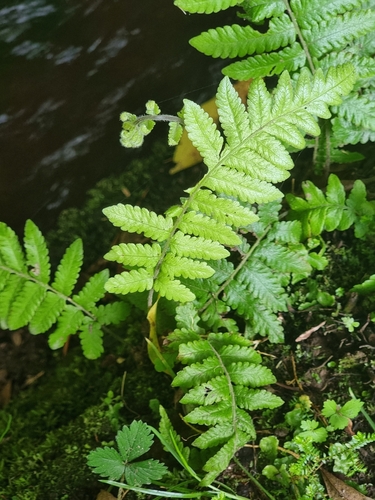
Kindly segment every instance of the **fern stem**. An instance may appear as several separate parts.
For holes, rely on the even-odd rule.
[[[230,393],[232,410],[232,419],[233,431],[235,435],[237,431],[236,410],[237,406],[234,392],[233,387],[230,376],[224,364],[220,355],[216,350],[210,342],[210,346],[218,360],[227,380],[229,392]]]
[[[253,245],[247,254],[244,255],[239,265],[238,265],[227,279],[204,305],[199,311],[201,313],[205,311],[213,301],[217,300],[218,297],[235,277],[242,268],[253,254],[256,249],[264,238],[265,238],[272,226],[270,224],[261,236],[257,240]]]
[[[155,121],[176,122],[181,124],[182,125],[184,124],[183,120],[179,117],[174,115],[161,114],[159,115],[144,115],[138,116],[133,125],[137,125],[143,121],[144,121],[150,120]]]
[[[274,496],[269,493],[258,481],[253,475],[249,473],[237,458],[234,455],[233,459],[234,461],[237,465],[245,474],[256,487],[270,499],[268,500],[276,500]]]
[[[44,288],[48,291],[50,291],[64,300],[68,302],[81,311],[87,316],[91,318],[92,320],[97,321],[97,319],[95,315],[80,305],[72,299],[51,287],[51,286],[36,279],[27,274],[22,273],[15,270],[2,265],[0,265],[0,270],[5,270],[10,274],[14,274],[25,280],[31,281]],[[102,330],[117,339],[123,342],[123,339],[117,335],[109,328],[104,325],[100,325]]]
[[[292,10],[289,3],[289,0],[283,0],[286,7],[288,13],[294,26],[295,30],[300,41],[306,56],[310,69],[313,74],[315,73],[315,67],[308,46],[300,29],[296,18],[293,11]]]

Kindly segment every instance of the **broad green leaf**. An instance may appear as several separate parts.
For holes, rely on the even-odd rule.
[[[175,431],[169,418],[164,408],[160,404],[159,409],[160,417],[159,430],[164,442],[168,444],[170,448],[174,449],[176,445],[179,450],[185,459],[185,461],[189,459],[190,452],[189,448],[184,446],[181,439],[180,435]]]
[[[260,365],[255,365],[251,363],[244,363],[240,362],[238,363],[233,363],[227,367],[228,372],[230,376],[234,383],[245,385],[252,387],[258,387],[264,385],[268,385],[276,382],[276,379],[272,373],[267,367]]]
[[[372,275],[366,280],[362,283],[354,286],[351,290],[351,291],[362,294],[367,294],[374,293],[375,291],[375,274],[373,275]]]
[[[146,460],[127,464],[125,471],[125,478],[127,482],[130,486],[137,486],[146,485],[159,480],[164,476],[167,471],[166,466],[157,460],[151,459]]]
[[[93,468],[93,472],[102,476],[117,480],[121,478],[125,471],[125,465],[120,454],[114,448],[107,447],[99,448],[95,450],[90,452],[87,458],[87,462],[89,466]]]
[[[234,393],[236,398],[236,402],[239,407],[248,410],[253,411],[258,409],[269,408],[276,408],[285,403],[281,398],[270,392],[265,390],[258,390],[250,389],[240,385],[236,385],[238,386],[234,386]]]
[[[139,457],[148,451],[153,443],[153,435],[148,425],[141,421],[134,421],[128,426],[123,426],[122,430],[117,433],[116,440],[120,453],[124,461],[129,462]]]

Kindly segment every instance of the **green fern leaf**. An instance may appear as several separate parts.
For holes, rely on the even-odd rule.
[[[76,333],[81,326],[84,320],[84,315],[82,311],[71,305],[67,305],[65,309],[59,317],[57,327],[55,331],[49,336],[48,342],[50,349],[55,350],[61,348],[66,342],[69,336]]]
[[[181,231],[177,231],[171,240],[170,245],[171,251],[176,254],[182,256],[207,260],[217,260],[225,258],[229,256],[229,252],[222,245],[215,241],[207,240],[201,237],[193,237],[189,235],[184,235]]]
[[[345,144],[352,144],[354,145],[360,143],[364,144],[368,142],[375,142],[375,130],[370,129],[362,126],[356,126],[350,122],[347,121],[342,118],[336,117],[332,119],[333,128],[333,132],[334,136],[338,143]]]
[[[306,56],[304,51],[300,44],[296,42],[289,46],[277,52],[273,52],[266,54],[261,54],[250,57],[244,60],[235,62],[225,67],[222,71],[223,74],[234,79],[243,80],[247,80],[251,78],[262,78],[267,76],[278,75],[285,71],[294,72],[305,65],[306,61]]]
[[[77,239],[67,248],[55,274],[54,281],[52,284],[52,288],[66,296],[70,296],[77,281],[81,268],[83,260],[83,252],[82,241],[81,239]]]
[[[239,384],[247,385],[254,388],[259,386],[272,384],[276,382],[276,379],[272,373],[268,368],[264,366],[246,362],[244,363],[240,362],[230,364],[227,368],[230,377],[233,382]]]
[[[20,244],[15,232],[9,227],[4,223],[0,222],[0,256],[2,264],[15,271],[22,273],[26,273],[27,271],[24,255]]]
[[[247,288],[255,298],[259,298],[262,303],[272,312],[285,311],[287,310],[286,303],[286,295],[284,290],[280,284],[277,276],[275,276],[270,268],[266,266],[256,259],[254,259],[247,262],[245,266],[243,266],[237,276],[238,282],[246,286]]]
[[[274,394],[266,390],[252,389],[239,385],[233,387],[237,405],[241,408],[251,411],[259,409],[267,408],[272,409],[276,408],[280,406],[284,403],[282,399]]]
[[[213,171],[201,181],[203,185],[213,190],[237,197],[242,201],[252,203],[256,202],[263,203],[281,198],[282,196],[281,192],[271,184],[257,179],[253,179],[240,172],[225,167],[221,167]]]
[[[266,263],[268,267],[274,271],[279,271],[282,273],[310,273],[312,269],[308,261],[308,253],[304,246],[299,250],[300,251],[287,248],[277,244],[272,244],[269,242],[260,246],[254,253],[260,260]]]
[[[230,227],[202,214],[197,213],[193,211],[189,211],[181,217],[178,224],[178,228],[183,232],[221,243],[229,246],[240,244],[240,239],[238,236]]]
[[[50,269],[49,254],[45,240],[42,234],[36,225],[31,220],[27,220],[25,226],[25,231],[24,244],[26,252],[26,261],[28,266],[31,267],[30,275],[42,283],[49,283],[50,275]]]
[[[15,330],[28,324],[45,296],[46,290],[35,283],[30,281],[23,282],[22,290],[15,296],[10,308],[8,318],[7,317],[8,329]]]
[[[264,33],[259,32],[248,26],[243,27],[235,24],[231,26],[225,26],[221,28],[211,29],[190,40],[189,43],[195,48],[206,55],[214,57],[227,58],[241,57],[255,53],[259,54],[278,49],[294,42],[296,36],[294,27],[288,16],[284,15],[274,18],[270,21],[268,31]]]
[[[155,243],[151,245],[147,244],[135,244],[131,243],[127,244],[121,243],[118,245],[113,246],[109,252],[104,255],[104,258],[110,261],[115,261],[122,264],[130,266],[155,267],[161,255],[161,248],[159,244]]]
[[[34,315],[31,319],[29,325],[29,332],[35,335],[46,332],[56,321],[59,316],[65,307],[65,300],[58,295],[48,290],[45,296]]]
[[[204,486],[211,484],[214,479],[224,470],[227,468],[231,460],[237,451],[245,445],[250,439],[248,434],[240,431],[237,432],[214,456],[209,459],[203,467],[204,470],[208,472],[201,482],[200,484]]]
[[[293,221],[281,221],[273,226],[270,231],[267,238],[271,241],[275,241],[279,243],[292,243],[296,244],[300,242],[302,234],[302,230],[301,223],[295,220]]]
[[[104,287],[109,277],[109,271],[106,269],[92,276],[78,294],[73,296],[72,300],[87,310],[91,311],[95,306],[96,302],[98,302],[105,294],[105,289]]]
[[[311,54],[318,58],[333,50],[337,50],[359,37],[375,29],[375,16],[372,10],[355,10],[351,12],[346,12],[340,16],[334,16],[334,22],[330,19],[325,20],[321,19],[317,22],[304,23],[303,33],[308,43]]]
[[[189,138],[205,160],[205,162],[209,168],[216,165],[218,163],[220,154],[223,144],[223,139],[212,119],[200,106],[193,102],[186,99],[184,101],[184,122]]]
[[[215,425],[216,423],[223,424],[229,421],[231,423],[233,415],[233,410],[230,399],[226,401],[222,401],[213,404],[209,406],[201,406],[194,409],[184,418],[186,422],[202,425],[208,425],[206,426]]]
[[[104,351],[102,339],[103,333],[99,324],[87,317],[85,317],[83,323],[80,327],[80,333],[79,335],[83,352],[86,358],[91,359],[97,359]]]
[[[256,221],[259,218],[251,210],[241,205],[235,200],[227,198],[219,198],[209,190],[205,189],[199,190],[191,201],[191,205],[192,209],[199,211],[207,215],[211,216],[219,222],[237,227],[244,227]]]
[[[169,217],[166,218],[144,208],[141,208],[137,206],[118,204],[117,205],[105,208],[103,212],[114,225],[120,227],[124,230],[131,232],[142,233],[147,237],[151,238],[157,241],[163,241],[168,238],[171,229],[173,225],[173,220]]]
[[[247,317],[249,320],[248,324],[251,328],[253,335],[258,334],[265,337],[272,343],[280,343],[284,342],[283,327],[278,317],[261,304],[260,304],[253,300],[252,308],[249,311]]]
[[[195,299],[195,295],[184,285],[178,280],[170,279],[167,275],[160,273],[156,280],[154,284],[154,288],[161,296],[165,297],[169,300],[174,300],[177,302],[182,302],[182,303],[191,301]]]
[[[122,302],[115,302],[104,305],[100,305],[95,311],[95,316],[98,322],[102,325],[108,325],[113,324],[115,325],[126,319],[130,313],[130,305],[126,303]]]
[[[128,272],[124,272],[113,277],[108,280],[105,285],[106,290],[111,293],[128,294],[126,293],[142,292],[145,290],[150,290],[153,285],[153,273],[148,269],[141,268],[138,270],[132,270]]]
[[[222,424],[218,424],[210,428],[196,439],[194,440],[193,444],[201,449],[206,449],[212,447],[217,446],[228,441],[233,435],[233,426],[231,422],[223,422]]]
[[[333,110],[338,114],[338,116],[351,123],[356,127],[361,127],[375,131],[375,110],[374,93],[365,93],[361,95],[355,94],[352,93],[344,99],[341,105],[336,109]]]
[[[193,386],[198,384],[203,383],[217,376],[221,375],[222,368],[219,362],[216,358],[210,357],[199,363],[194,363],[186,367],[178,373],[172,383],[172,386],[179,386],[185,388],[189,388]]]
[[[7,280],[0,296],[0,327],[3,329],[8,329],[7,320],[8,316],[11,306],[18,294],[22,289],[24,284],[23,279],[16,275],[10,275]]]
[[[168,276],[172,278],[175,276],[181,276],[185,278],[195,279],[196,278],[208,278],[212,276],[215,271],[209,266],[204,262],[197,261],[189,258],[183,257],[178,257],[170,253],[165,257],[162,267],[162,271],[169,275]]]
[[[247,3],[244,4],[244,8],[246,13],[244,17],[249,19],[255,23],[258,23],[262,21],[267,18],[276,17],[281,15],[285,10],[285,4],[283,0],[252,0],[251,4]]]
[[[189,404],[205,406],[207,405],[211,405],[218,402],[228,400],[228,379],[224,376],[218,376],[205,383],[198,386],[194,387],[187,392],[180,401],[183,404]],[[233,426],[232,431],[233,433]]]
[[[342,14],[355,8],[360,8],[362,5],[362,0],[332,0],[328,3],[324,0],[314,0],[314,3],[310,0],[296,0],[292,2],[293,10],[298,20],[302,20],[304,18],[310,18],[316,16],[318,20],[322,18],[327,14],[331,16]]]
[[[241,4],[245,0],[174,0],[174,5],[175,5],[185,11],[192,13],[202,13],[209,14],[215,12],[219,12],[220,10],[224,10],[230,7]]]

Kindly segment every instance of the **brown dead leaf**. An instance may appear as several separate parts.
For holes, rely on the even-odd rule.
[[[114,496],[110,493],[104,490],[101,490],[98,495],[97,494],[96,500],[117,500],[117,497]]]
[[[345,483],[334,475],[330,473],[324,469],[320,469],[328,494],[332,500],[375,500],[364,495],[355,489]]]
[[[313,333],[318,330],[323,326],[325,325],[326,321],[323,321],[318,325],[314,327],[311,328],[303,333],[299,336],[297,337],[295,341],[298,342],[308,339],[311,335]]]

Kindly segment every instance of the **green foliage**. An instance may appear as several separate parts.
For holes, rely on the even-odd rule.
[[[323,407],[322,415],[329,419],[330,426],[334,429],[344,429],[348,425],[350,420],[356,417],[359,413],[364,403],[356,399],[352,399],[346,403],[341,407],[334,401],[330,400],[326,400]]]
[[[206,340],[197,340],[179,345],[179,359],[187,366],[177,374],[171,385],[189,389],[181,400],[182,404],[196,405],[194,409],[184,418],[186,422],[207,426],[210,428],[193,441],[193,445],[203,449],[220,446],[219,450],[207,461],[203,468],[207,473],[202,481],[202,485],[208,485],[228,466],[234,454],[250,440],[255,438],[255,431],[252,419],[247,411],[265,408],[276,408],[283,403],[280,398],[267,391],[258,388],[275,382],[275,378],[269,369],[262,365],[260,355],[250,347],[250,342],[238,335],[210,333]]]
[[[363,0],[342,1],[338,0],[333,2],[309,0],[275,0],[271,2],[258,1],[254,2],[244,1],[240,5],[244,11],[238,15],[249,23],[244,26],[236,24],[210,29],[191,39],[190,44],[202,53],[217,58],[245,58],[234,62],[224,67],[223,74],[238,80],[245,80],[282,74],[286,70],[297,75],[306,66],[313,74],[320,68],[327,72],[330,67],[352,62],[359,77],[357,84],[353,90],[345,99],[341,106],[333,108],[334,115],[327,131],[315,143],[315,166],[319,171],[328,167],[330,163],[356,161],[361,155],[340,150],[343,145],[371,141],[375,139],[374,100],[374,86],[375,66],[371,51],[374,45],[375,12],[373,5]],[[200,9],[194,9],[195,2],[187,2],[186,9],[190,12],[203,12],[210,13],[213,9],[206,9],[211,2],[198,2]],[[264,25],[259,30],[259,24]]]
[[[129,426],[125,426],[116,434],[116,440],[119,452],[112,447],[97,448],[89,454],[87,460],[89,466],[92,467],[94,472],[108,478],[118,480],[124,477],[130,486],[140,486],[161,479],[167,470],[165,466],[157,460],[151,459],[140,461],[133,461],[149,451],[153,442],[151,430],[148,425],[140,421],[133,421]]]
[[[124,303],[96,305],[105,295],[104,286],[110,274],[105,270],[93,275],[78,293],[74,293],[83,260],[82,242],[78,239],[67,248],[52,279],[48,249],[44,237],[34,223],[29,220],[25,224],[24,251],[14,231],[4,223],[0,223],[0,324],[3,329],[15,330],[25,326],[35,335],[47,332],[55,325],[54,331],[49,334],[49,344],[52,349],[57,349],[63,346],[69,336],[78,332],[84,355],[92,360],[99,357],[103,351],[102,342],[102,326],[110,324],[115,324],[125,319],[129,312],[128,306]]]
[[[291,194],[287,194],[286,198],[291,208],[290,217],[301,221],[303,234],[303,238],[307,238],[319,235],[324,231],[332,231],[336,229],[343,231],[354,225],[355,235],[358,238],[362,238],[372,231],[374,226],[375,206],[374,202],[366,200],[366,189],[364,183],[360,180],[355,181],[352,189],[346,198],[344,187],[336,175],[330,174],[328,181],[327,189],[325,194],[310,181],[303,182],[302,187],[305,195],[305,199],[296,196]]]
[[[325,76],[319,69],[313,77],[306,69],[294,83],[287,72],[282,73],[276,88],[272,94],[267,90],[263,81],[259,79],[250,86],[247,110],[227,78],[221,82],[216,96],[222,133],[200,106],[188,100],[184,101],[183,120],[189,137],[201,154],[209,171],[195,187],[187,190],[189,197],[181,200],[181,206],[172,207],[164,217],[143,208],[120,204],[103,210],[113,224],[127,231],[142,234],[151,239],[151,244],[144,248],[140,245],[121,245],[107,254],[106,258],[125,264],[128,270],[110,279],[105,286],[108,291],[125,294],[137,291],[150,290],[149,306],[151,305],[153,290],[169,299],[179,302],[189,302],[196,296],[177,277],[182,276],[193,280],[203,277],[208,278],[214,274],[214,261],[230,255],[224,246],[237,247],[242,243],[237,231],[255,222],[257,218],[247,204],[268,202],[280,198],[282,193],[271,184],[286,179],[293,164],[285,145],[300,149],[305,146],[304,134],[317,135],[321,132],[314,117],[328,118],[330,114],[328,106],[340,103],[342,95],[350,91],[355,79],[352,65],[331,68]],[[129,129],[129,142],[133,132]]]

